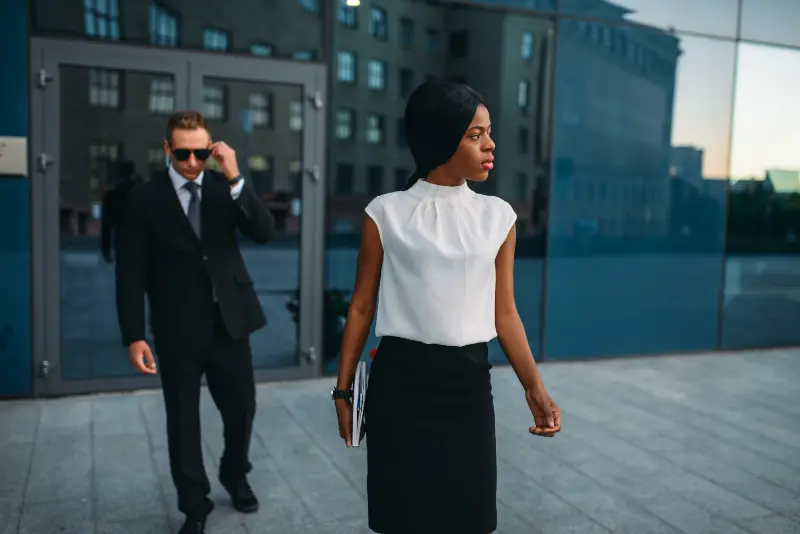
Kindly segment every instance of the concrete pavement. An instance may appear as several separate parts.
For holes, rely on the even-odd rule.
[[[542,364],[546,384],[564,412],[564,431],[553,440],[536,439],[525,432],[531,419],[512,369],[495,367],[493,378],[497,416],[500,534],[648,534],[786,534],[800,531],[800,350],[769,351]],[[0,534],[107,534],[175,532],[181,521],[168,471],[162,399],[156,390],[135,393],[0,403]],[[338,438],[333,407],[328,397],[331,379],[261,385],[252,454],[255,467],[250,479],[263,504],[260,513],[245,517],[234,512],[215,477],[222,441],[221,421],[207,393],[202,400],[206,461],[217,507],[209,522],[208,533],[366,533],[365,448],[346,450]]]

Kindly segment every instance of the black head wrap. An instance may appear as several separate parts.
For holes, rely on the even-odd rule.
[[[405,131],[407,142],[416,164],[416,170],[407,183],[406,189],[410,188],[420,178],[424,178],[432,171],[448,161],[457,150],[463,136],[473,119],[478,106],[484,103],[483,97],[467,85],[450,81],[427,81],[415,89],[409,97],[405,112]]]

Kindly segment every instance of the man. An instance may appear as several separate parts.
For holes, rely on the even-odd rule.
[[[256,402],[249,334],[267,323],[238,246],[236,229],[257,243],[267,243],[273,232],[275,222],[239,171],[234,150],[223,142],[212,142],[204,117],[196,111],[176,112],[168,121],[164,150],[172,161],[167,170],[146,184],[133,189],[119,241],[116,266],[118,315],[124,344],[128,346],[131,363],[141,373],[156,374],[155,360],[145,337],[145,293],[149,300],[154,347],[158,355],[165,406],[171,474],[178,493],[178,507],[187,517],[180,534],[205,532],[206,517],[213,510],[208,479],[203,466],[199,408],[201,377],[204,373],[209,390],[223,420],[225,449],[220,463],[219,479],[239,511],[247,513],[258,510],[258,501],[245,478],[251,467],[248,454]],[[220,164],[223,174],[203,168],[210,155]]]
[[[112,246],[112,234],[115,249],[116,247],[119,222],[123,219],[123,212],[127,196],[131,190],[138,182],[135,176],[135,166],[133,162],[126,160],[119,164],[119,173],[117,182],[114,188],[105,193],[102,200],[101,231],[100,245],[104,259],[109,264],[113,263]]]

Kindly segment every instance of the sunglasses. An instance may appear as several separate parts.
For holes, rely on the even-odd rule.
[[[172,153],[176,160],[181,161],[185,161],[189,159],[192,153],[194,154],[196,158],[200,161],[204,161],[208,159],[211,154],[211,150],[207,148],[201,149],[173,148]]]

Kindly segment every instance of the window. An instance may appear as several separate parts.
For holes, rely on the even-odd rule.
[[[226,116],[226,102],[225,100],[226,92],[224,87],[216,85],[206,85],[204,88],[204,95],[203,100],[204,114],[206,118],[214,120],[224,120]]]
[[[354,132],[354,111],[349,109],[341,109],[336,112],[335,121],[335,138],[342,140],[348,140],[353,138]]]
[[[353,52],[345,51],[340,51],[337,55],[337,79],[341,82],[354,84],[356,81],[356,57]]]
[[[354,182],[354,167],[350,164],[337,164],[336,168],[335,191],[336,195],[347,195],[352,194]]]
[[[298,101],[291,101],[289,104],[289,127],[290,131],[298,132],[303,130],[303,109],[302,102]]]
[[[302,180],[303,176],[302,161],[298,160],[292,160],[289,164],[290,186],[292,194],[296,196],[300,196],[302,192]]]
[[[316,54],[314,50],[298,50],[293,53],[293,59],[300,61],[314,61],[316,58]]]
[[[253,126],[260,127],[268,127],[272,126],[272,96],[266,93],[259,92],[255,93],[251,93],[248,98],[248,105]]]
[[[85,32],[87,36],[96,38],[116,41],[120,39],[120,29],[118,0],[84,0],[84,12]]]
[[[304,9],[310,12],[317,13],[319,12],[320,8],[319,4],[319,0],[298,0],[299,5]]]
[[[357,27],[357,10],[355,7],[346,5],[347,0],[339,0],[339,3],[337,13],[337,18],[340,23],[348,27]]]
[[[530,59],[533,57],[534,43],[534,37],[532,32],[528,31],[524,31],[522,35],[521,46],[521,55],[522,59]]]
[[[410,69],[404,68],[400,68],[399,85],[399,91],[400,95],[404,98],[409,96],[414,88],[414,72]]]
[[[366,141],[371,144],[382,144],[384,141],[384,130],[385,120],[382,115],[370,114],[367,118]]]
[[[105,182],[108,177],[110,169],[109,163],[119,161],[122,154],[122,145],[118,143],[111,143],[103,141],[92,141],[89,146],[89,162],[88,169],[90,178],[89,185],[92,190],[99,190],[101,182]]]
[[[153,179],[156,174],[162,172],[167,165],[166,161],[167,157],[164,151],[163,145],[158,144],[150,147],[147,153],[147,162],[148,178]]]
[[[428,28],[426,31],[426,51],[429,53],[438,53],[440,45],[439,46],[440,33],[434,29]]]
[[[397,168],[395,171],[395,189],[400,190],[404,189],[410,177],[411,172],[404,168]]]
[[[403,118],[398,118],[396,125],[396,142],[398,148],[407,148],[407,141],[405,131],[405,126]]]
[[[523,155],[528,153],[529,148],[530,144],[530,133],[528,127],[520,127],[518,133],[518,150],[519,154]]]
[[[177,16],[165,8],[155,3],[150,5],[149,20],[149,26],[150,42],[156,46],[171,47],[177,47],[179,40],[178,21]]]
[[[250,48],[251,54],[256,56],[267,57],[274,55],[274,49],[273,45],[264,43],[253,43]]]
[[[121,73],[118,71],[103,69],[91,69],[89,72],[89,102],[91,106],[118,109],[121,107],[120,96],[120,81]]]
[[[518,88],[518,106],[525,115],[530,109],[530,82],[527,80],[520,80]]]
[[[383,193],[384,170],[383,166],[373,165],[368,167],[367,172],[367,193],[372,196],[377,196]]]
[[[249,179],[251,184],[257,193],[261,194],[273,192],[274,187],[273,180],[272,169],[273,165],[271,156],[259,155],[253,155],[248,158],[248,163]]]
[[[414,33],[414,24],[413,20],[404,17],[400,19],[400,45],[404,48],[411,48],[413,43]]]
[[[371,8],[370,29],[370,34],[374,36],[377,39],[386,41],[388,37],[387,16],[385,9],[374,7]]]
[[[228,33],[222,30],[211,28],[204,29],[203,40],[203,47],[209,50],[226,51],[228,48]]]
[[[468,33],[465,31],[458,31],[450,34],[449,52],[451,57],[458,58],[464,57],[467,55],[468,45]]]
[[[370,60],[368,64],[368,77],[367,84],[370,89],[379,90],[385,89],[385,72],[386,68],[384,62],[379,60]]]
[[[149,102],[149,112],[159,114],[168,114],[175,111],[175,103],[176,95],[174,79],[169,75],[164,77],[158,77],[151,79],[150,83]]]

